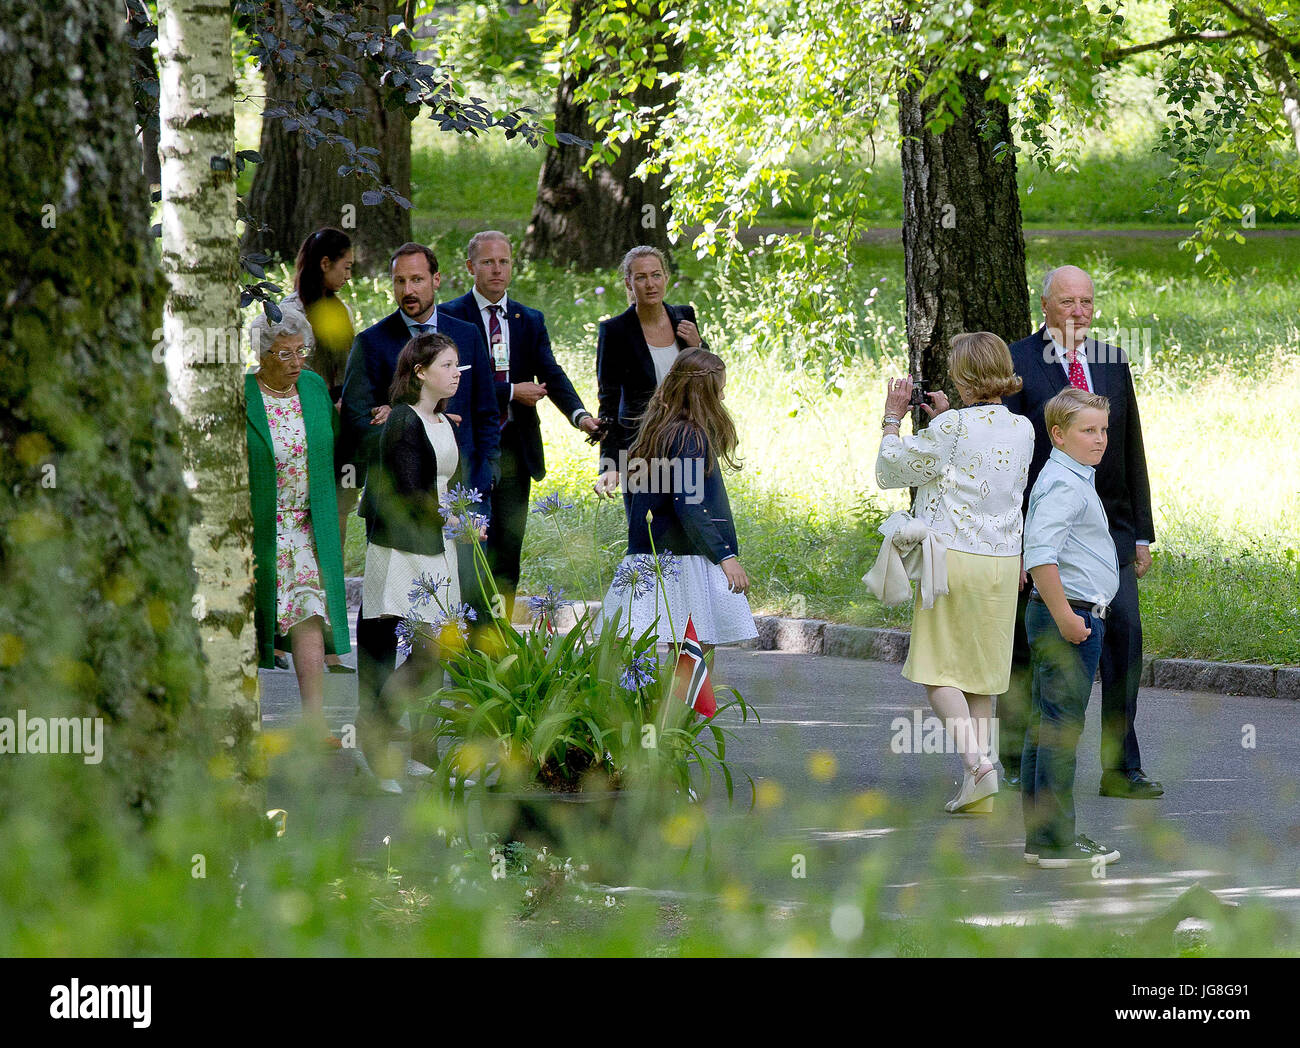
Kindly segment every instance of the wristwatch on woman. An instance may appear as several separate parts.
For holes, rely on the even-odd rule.
[[[892,425],[901,427],[901,419],[891,414],[886,413],[882,420],[882,429]]]

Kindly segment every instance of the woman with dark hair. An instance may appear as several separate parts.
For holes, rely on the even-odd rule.
[[[350,278],[355,256],[347,233],[331,227],[323,227],[306,238],[299,249],[295,263],[294,292],[284,300],[284,305],[296,305],[307,317],[315,333],[316,347],[310,366],[325,380],[332,401],[337,402],[341,396],[343,374],[355,332],[349,311],[337,294]]]
[[[325,226],[303,240],[296,258],[294,280],[295,290],[280,303],[282,308],[296,309],[305,314],[314,332],[315,350],[305,366],[322,376],[328,389],[330,400],[338,413],[346,360],[356,333],[347,305],[336,295],[350,278],[354,257],[350,239],[345,232]],[[360,491],[356,481],[356,470],[349,460],[341,438],[336,445],[336,495],[340,546],[346,545],[347,519],[356,507]],[[333,673],[353,672],[332,655],[326,657],[326,669]]]
[[[664,302],[668,270],[667,258],[658,248],[642,245],[632,248],[623,259],[619,270],[631,305],[625,312],[600,322],[597,349],[598,415],[609,422],[601,442],[600,476],[595,485],[596,493],[613,497],[619,486],[621,460],[635,439],[642,415],[680,352],[694,348],[709,348],[700,335],[691,305],[675,306]]]
[[[456,546],[444,537],[440,498],[460,482],[461,464],[454,429],[444,412],[460,381],[458,347],[447,335],[427,332],[410,340],[399,354],[390,391],[391,411],[381,433],[379,456],[368,472],[361,513],[368,526],[362,604],[366,621],[389,619],[382,629],[358,628],[360,702],[359,742],[383,792],[401,794],[398,779],[400,760],[391,745],[404,704],[438,669],[437,645],[416,640],[407,661],[394,673],[397,619],[413,616],[438,628],[462,617]]]

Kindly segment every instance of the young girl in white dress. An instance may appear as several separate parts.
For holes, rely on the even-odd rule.
[[[723,405],[726,366],[717,355],[699,348],[682,351],[653,395],[629,454],[626,484],[630,497],[627,554],[619,565],[600,614],[601,627],[619,614],[619,631],[638,635],[658,619],[657,633],[661,640],[681,641],[689,618],[703,650],[758,636],[747,598],[749,580],[741,564],[734,524],[721,470],[741,468],[735,457],[737,436],[733,421]]]
[[[461,605],[456,544],[442,529],[459,521],[444,517],[439,505],[459,477],[459,453],[453,427],[443,410],[460,383],[457,345],[445,335],[430,333],[412,338],[399,355],[390,392],[392,408],[382,434],[378,461],[370,468],[362,508],[369,525],[362,602],[367,618],[418,619],[430,625],[424,632],[435,636],[443,625],[463,623],[467,610]],[[441,672],[437,641],[408,636],[398,646],[410,648],[410,657],[394,671],[390,664],[376,674],[383,680],[374,699],[363,701],[359,727],[360,744],[385,793],[401,793],[396,770],[399,759],[391,744],[398,718],[411,701],[437,686]],[[412,744],[418,745],[417,713],[412,709]]]

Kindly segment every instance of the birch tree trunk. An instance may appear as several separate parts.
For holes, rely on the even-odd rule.
[[[582,170],[589,154],[585,148],[572,145],[548,146],[539,178],[537,195],[521,251],[526,257],[589,270],[615,267],[630,248],[642,243],[671,251],[667,235],[669,193],[665,184],[666,170],[651,174],[643,181],[632,175],[648,154],[657,129],[676,103],[679,88],[675,81],[665,86],[657,82],[650,88],[639,82],[632,92],[636,105],[659,110],[651,119],[655,126],[640,138],[622,143],[622,151],[612,164],[596,166],[590,175]],[[575,97],[580,78],[571,74],[562,78],[555,101],[555,130],[593,141],[601,136],[590,120],[587,105]],[[681,71],[685,46],[672,39],[666,42],[666,55],[656,68],[667,75]],[[574,0],[569,33],[576,36],[588,11],[600,8],[589,0]],[[623,90],[623,84],[610,85],[612,89]]]
[[[162,217],[162,266],[168,285],[163,328],[167,369],[174,402],[181,413],[186,481],[197,497],[199,519],[190,530],[189,543],[198,579],[194,610],[203,646],[209,703],[227,711],[228,743],[237,745],[258,723],[251,514],[249,501],[237,271],[236,191],[234,166],[234,84],[230,5],[222,0],[160,0],[158,13],[161,93]]]

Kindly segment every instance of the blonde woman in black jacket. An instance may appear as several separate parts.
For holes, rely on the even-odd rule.
[[[600,476],[593,490],[611,498],[619,487],[622,467],[650,401],[680,352],[695,348],[709,348],[700,336],[693,308],[689,305],[673,306],[664,301],[669,269],[664,255],[658,248],[644,245],[630,249],[619,267],[631,305],[625,312],[600,322],[597,347],[598,411],[601,421],[609,421],[601,442]]]

